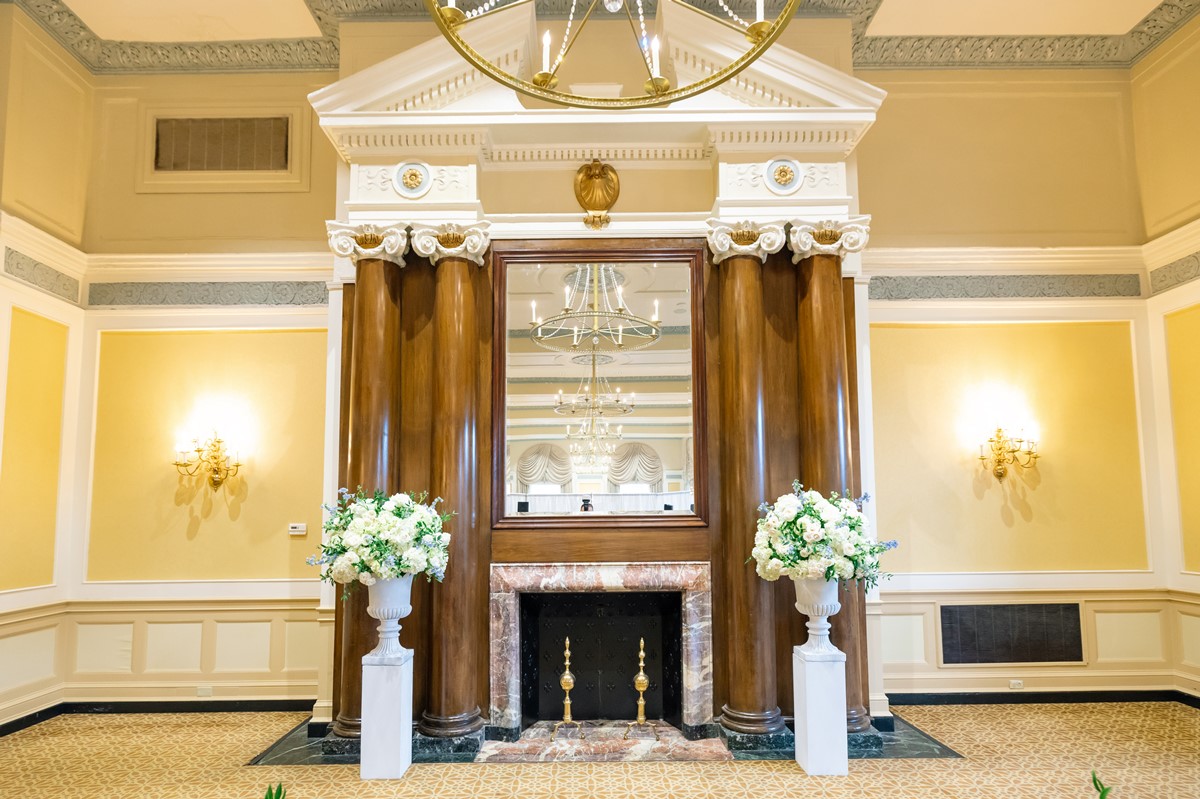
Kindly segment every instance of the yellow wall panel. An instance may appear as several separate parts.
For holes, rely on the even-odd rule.
[[[4,208],[76,246],[82,239],[89,169],[91,163],[92,91],[88,76],[79,64],[22,12],[14,14],[11,31],[11,86],[8,92],[7,134],[5,138],[3,185],[0,197]]]
[[[1125,322],[1016,324],[872,324],[871,333],[877,500],[880,537],[898,539],[901,546],[884,561],[894,572],[965,572],[1146,569],[1147,563],[1139,440],[1130,328]],[[1035,471],[1011,473],[1003,485],[979,467],[979,447],[995,423],[1005,419],[1039,428],[1041,458]],[[989,404],[999,405],[1000,419],[983,412]]]
[[[280,331],[103,332],[101,339],[88,576],[96,581],[293,578],[316,577],[304,558],[316,551],[321,520],[326,334],[323,330]],[[242,473],[215,491],[198,479],[181,478],[171,465],[175,444],[197,416],[216,416],[220,432],[241,449]],[[307,537],[288,537],[287,524],[307,523]]]
[[[1167,351],[1177,476],[1183,531],[1184,566],[1187,571],[1200,572],[1200,410],[1200,337],[1200,304],[1166,316]]]
[[[1197,132],[1200,128],[1200,104],[1196,101],[1200,78],[1200,18],[1186,26],[1135,67],[1132,74],[1132,91],[1138,171],[1148,237],[1152,238],[1200,217],[1200,194],[1195,190],[1200,181],[1200,149],[1196,147]]]
[[[68,329],[63,325],[14,306],[11,320],[2,449],[0,453],[0,552],[21,552],[20,557],[0,557],[0,590],[52,584],[53,575],[66,368]]]
[[[1092,71],[1016,72],[931,70],[918,72],[860,72],[857,76],[888,91],[877,121],[857,149],[861,208],[872,215],[872,246],[1085,246],[1141,244],[1143,231],[1135,167],[1128,78],[1125,73]]]

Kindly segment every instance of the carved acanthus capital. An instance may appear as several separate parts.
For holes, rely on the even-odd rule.
[[[351,259],[356,262],[365,257],[390,261],[400,266],[404,265],[404,255],[408,246],[408,236],[405,225],[400,223],[385,226],[367,223],[354,225],[327,220],[327,232],[330,248],[337,255]]]
[[[489,222],[483,221],[470,225],[461,225],[454,223],[435,225],[412,224],[411,243],[414,252],[429,259],[435,264],[446,258],[462,258],[482,266],[484,254],[490,245]]]
[[[753,256],[764,262],[767,256],[780,251],[786,242],[784,222],[760,222],[747,220],[732,222],[712,218],[706,221],[709,227],[707,236],[708,244],[713,256],[713,261],[718,264],[731,256]]]
[[[847,254],[860,252],[866,247],[869,236],[870,216],[857,216],[844,220],[792,220],[787,243],[793,254],[793,262],[796,263],[815,254],[825,254],[843,257]]]

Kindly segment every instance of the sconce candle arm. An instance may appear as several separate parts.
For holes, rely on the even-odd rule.
[[[1037,451],[1037,442],[1023,437],[1010,438],[1002,428],[998,427],[993,435],[987,440],[986,444],[981,444],[979,459],[985,468],[990,467],[993,475],[999,481],[1003,482],[1011,466],[1022,468],[1034,468],[1040,455]]]

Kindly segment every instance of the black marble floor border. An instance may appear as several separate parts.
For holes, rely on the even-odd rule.
[[[1091,691],[1025,691],[1003,692],[925,693],[889,693],[888,700],[890,705],[901,707],[909,705],[1026,704],[1110,703],[1115,702],[1177,702],[1200,709],[1200,697],[1177,690],[1095,690]]]
[[[16,719],[0,724],[0,738],[62,715],[83,714],[109,714],[140,713],[145,714],[168,713],[253,712],[311,712],[315,699],[249,700],[205,700],[122,701],[102,702],[63,702]]]

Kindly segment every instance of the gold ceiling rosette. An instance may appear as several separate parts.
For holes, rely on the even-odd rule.
[[[487,25],[490,15],[536,0],[460,0],[428,0],[424,1],[441,34],[465,59],[486,76],[525,95],[561,105],[584,108],[618,110],[662,106],[696,95],[722,84],[755,62],[777,39],[804,0],[785,0],[777,15],[767,19],[764,0],[715,0],[721,14],[710,13],[689,0],[659,0],[660,5],[673,3],[740,33],[747,49],[730,51],[728,62],[707,68],[701,77],[684,86],[674,86],[661,61],[661,51],[672,31],[661,25],[661,36],[647,27],[645,0],[571,0],[566,29],[553,58],[551,32],[544,29],[540,42],[541,64],[527,65],[531,74],[514,74],[485,58],[464,39],[461,32],[475,25]],[[596,16],[598,5],[611,17],[627,19],[646,74],[641,93],[609,97],[582,95],[559,86],[559,72],[588,23]]]

